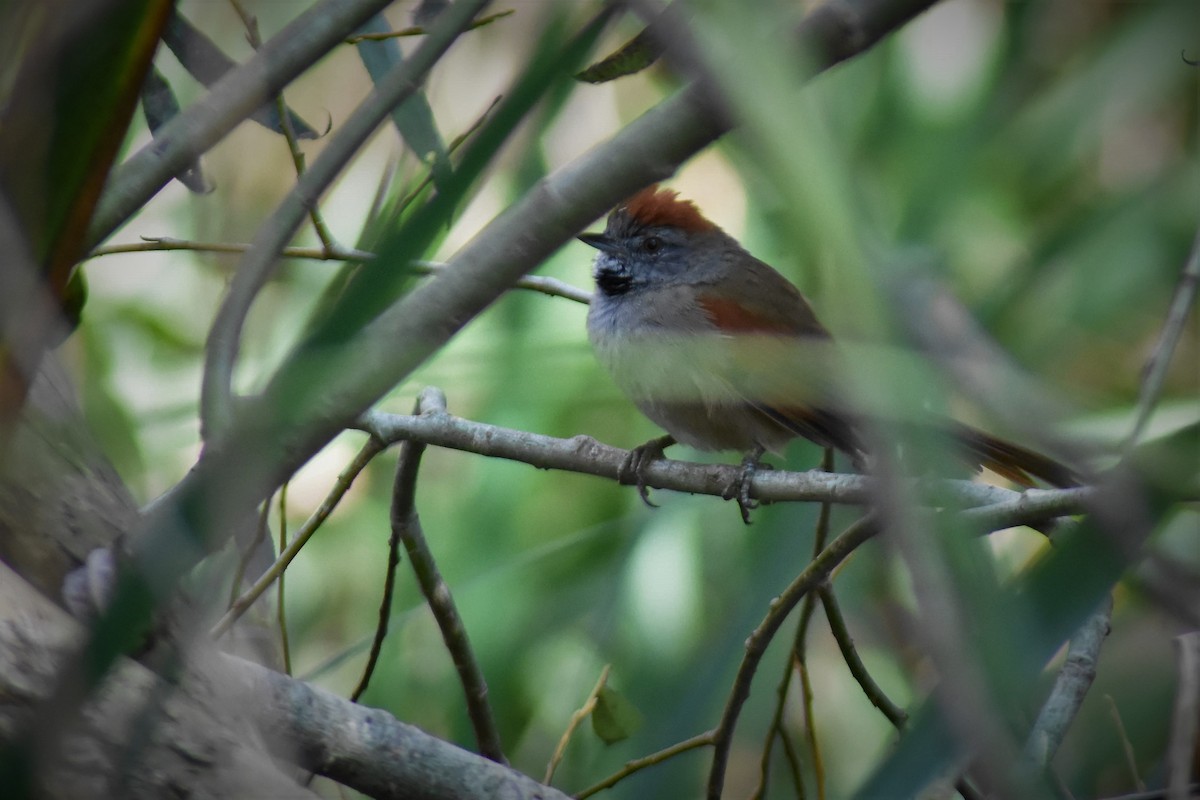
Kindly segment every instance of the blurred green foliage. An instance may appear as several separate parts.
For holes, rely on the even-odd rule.
[[[878,255],[918,246],[931,270],[1017,362],[1076,409],[1071,431],[1105,447],[1119,443],[1129,430],[1144,360],[1155,340],[1197,224],[1200,190],[1198,70],[1179,57],[1200,52],[1200,12],[1194,2],[1002,2],[951,0],[865,55],[818,78],[799,96],[782,88],[796,77],[767,75],[746,94],[772,106],[763,116],[797,114],[820,141],[822,181],[779,183],[789,145],[799,152],[813,142],[778,140],[781,150],[759,148],[750,129],[717,147],[719,160],[740,170],[745,197],[705,211],[808,292],[822,317],[841,331],[862,329]],[[573,710],[581,706],[604,665],[644,722],[629,738],[606,746],[585,729],[573,739],[554,782],[576,791],[638,757],[710,728],[718,718],[747,634],[810,555],[816,509],[805,504],[767,507],[744,529],[735,509],[714,498],[655,493],[658,509],[645,508],[630,487],[432,448],[422,468],[417,501],[428,539],[471,634],[511,761],[539,776]],[[235,258],[177,253],[107,257],[86,266],[93,291],[84,324],[70,346],[81,372],[87,413],[125,478],[147,501],[182,477],[199,448],[196,402],[204,336]],[[628,447],[659,434],[613,387],[587,351],[582,305],[514,291],[477,320],[383,404],[403,414],[426,383],[446,390],[452,414],[564,438],[582,433]],[[384,573],[393,454],[376,460],[287,574],[287,608],[296,670],[344,694],[355,685],[374,626]],[[1075,796],[1117,794],[1133,787],[1105,697],[1119,709],[1142,778],[1160,772],[1173,681],[1169,641],[1183,626],[1133,580],[1121,585],[1097,683],[1054,764]],[[490,167],[490,176],[440,246],[445,256],[533,182],[679,84],[661,63],[644,74],[559,96]],[[287,150],[273,136],[242,129],[210,156],[217,192],[197,199],[168,188],[127,233],[242,241],[288,187]],[[453,666],[403,564],[390,629],[366,702],[467,746],[473,744]],[[861,654],[882,687],[901,705],[920,700],[929,688],[929,666],[906,635],[916,608],[909,576],[887,547],[872,541],[838,572],[834,583]],[[817,619],[809,659],[830,797],[847,797],[882,759],[895,737],[849,676],[822,620]],[[523,3],[516,14],[468,35],[435,76],[426,96],[447,140],[465,128],[507,84],[497,76],[526,61],[549,8]],[[238,383],[255,389],[293,343],[336,264],[290,261],[259,299],[246,332]],[[731,797],[750,793],[790,639],[786,631],[769,651],[739,727],[728,780]],[[289,101],[311,119],[328,109],[335,123],[370,84],[353,53],[339,53],[289,91]],[[321,206],[341,239],[356,240],[382,164],[399,146],[388,128]],[[641,773],[606,793],[613,798],[696,797],[708,767],[703,749]],[[1200,342],[1194,315],[1168,375],[1165,406],[1179,427],[1200,421]],[[347,432],[302,472],[290,488],[291,530],[311,511],[363,439]],[[1039,534],[1021,530],[970,548],[1001,588],[1046,549]],[[1195,541],[1200,516],[1185,508],[1150,543],[1200,570]],[[584,285],[590,254],[572,243],[539,270]],[[846,264],[844,245],[819,226],[827,213],[850,230],[865,263]],[[210,34],[229,22],[215,6],[182,4]],[[708,158],[682,170],[680,186],[699,186],[717,174]],[[809,469],[820,460],[816,448],[800,442],[788,452],[787,468]],[[425,175],[419,159],[405,157],[396,180],[409,185]],[[778,752],[771,789],[789,797],[790,777]],[[784,718],[800,737],[799,697],[791,697]],[[637,31],[629,21],[609,34],[614,46]],[[786,21],[750,20],[782,36]],[[836,510],[835,530],[855,518],[851,509]],[[836,200],[813,190],[830,182],[842,193]],[[1009,712],[1032,719],[1036,699]],[[265,28],[278,8],[260,3]]]

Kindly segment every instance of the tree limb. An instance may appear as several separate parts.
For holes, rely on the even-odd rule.
[[[378,799],[461,800],[568,800],[567,796],[522,774],[400,722],[385,711],[363,707],[321,689],[237,657],[207,651],[203,642],[182,676],[171,685],[134,662],[123,659],[85,709],[81,726],[72,730],[62,756],[43,754],[45,770],[38,775],[47,797],[74,800],[110,798],[113,785],[122,784],[131,800],[151,800],[176,795],[181,787],[198,800],[222,800],[233,797],[316,798],[283,773],[255,743],[265,743],[277,757]],[[53,687],[55,674],[72,654],[83,629],[0,562],[0,697],[0,739],[11,742]],[[140,747],[130,750],[130,742],[138,742],[147,709],[153,714],[154,731]],[[163,703],[161,709],[147,706],[147,697]]]
[[[132,216],[167,183],[194,160],[218,142],[250,114],[386,6],[391,0],[321,0],[284,27],[247,61],[221,78],[209,93],[158,130],[154,141],[125,161],[110,177],[86,236],[88,249],[103,241]]]

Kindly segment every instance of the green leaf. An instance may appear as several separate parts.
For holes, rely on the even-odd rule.
[[[0,106],[0,184],[10,199],[55,295],[59,297],[80,254],[84,233],[96,201],[126,131],[170,5],[166,0],[74,2],[70,0],[50,0],[42,3],[17,3],[6,6],[0,24],[23,32],[18,50],[23,56],[11,89]]]
[[[445,145],[437,128],[432,110],[423,91],[417,91],[392,111],[392,121],[403,140],[421,161],[431,166],[435,185],[441,188],[450,177],[450,165]],[[377,83],[396,66],[404,61],[399,44],[394,38],[379,41],[365,40],[358,43],[357,48],[362,61],[373,81]],[[374,16],[358,33],[389,33],[391,28],[382,14]]]
[[[298,353],[323,351],[328,345],[345,342],[406,292],[415,274],[410,264],[423,255],[466,199],[471,188],[509,137],[535,106],[559,82],[570,79],[573,69],[594,44],[611,12],[603,12],[575,36],[562,44],[564,23],[559,19],[549,25],[542,38],[540,46],[516,83],[472,141],[450,179],[424,204],[413,210],[397,228],[384,237],[379,246],[378,256],[367,268],[354,271],[340,297],[329,310],[326,317],[309,323],[307,335],[298,348]]]
[[[171,18],[163,32],[163,41],[189,73],[204,86],[210,87],[237,65],[216,44],[177,12]],[[249,118],[266,128],[282,135],[284,128],[275,102],[267,102],[252,113]],[[309,140],[319,138],[319,133],[291,109],[287,109],[287,117],[297,138]]]
[[[172,88],[167,80],[157,68],[152,67],[147,75],[141,91],[141,103],[144,115],[152,135],[157,135],[158,130],[180,112],[180,106]],[[176,174],[176,179],[192,192],[198,194],[207,194],[213,191],[213,186],[203,173],[200,159],[196,158],[181,172]]]
[[[628,738],[639,729],[642,723],[642,716],[629,700],[620,693],[606,685],[601,690],[597,696],[595,705],[591,714],[592,727],[597,736],[607,744],[613,744]]]

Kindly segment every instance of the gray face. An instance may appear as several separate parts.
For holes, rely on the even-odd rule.
[[[584,234],[578,238],[599,250],[594,263],[593,276],[600,292],[609,297],[628,293],[650,284],[661,286],[677,281],[689,265],[687,255],[689,245],[688,234],[674,227],[642,225],[621,210],[610,215],[604,234]]]

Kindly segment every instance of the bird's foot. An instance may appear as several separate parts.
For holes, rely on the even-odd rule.
[[[677,441],[670,434],[652,440],[640,446],[631,449],[618,470],[618,479],[620,483],[636,485],[640,497],[647,506],[657,508],[658,506],[649,499],[649,492],[644,473],[646,467],[653,461],[664,457],[664,449]]]
[[[733,480],[723,492],[722,497],[727,500],[736,499],[744,524],[751,525],[750,512],[762,503],[750,496],[751,485],[756,472],[760,469],[766,470],[773,469],[771,465],[760,461],[765,450],[760,447],[747,453],[743,459],[738,477]]]

